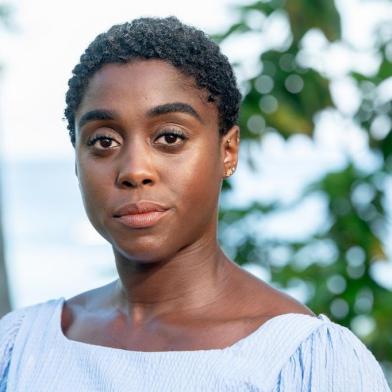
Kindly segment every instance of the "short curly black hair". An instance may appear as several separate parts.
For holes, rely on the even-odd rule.
[[[133,60],[161,59],[171,64],[185,74],[193,77],[198,87],[207,91],[209,101],[216,101],[219,115],[219,131],[222,136],[238,121],[238,117],[241,97],[232,68],[226,56],[221,53],[218,45],[208,38],[205,33],[193,27],[188,26],[182,23],[174,16],[165,18],[142,18],[136,19],[129,23],[115,25],[106,32],[98,35],[88,47],[73,70],[72,75],[68,83],[69,88],[66,94],[66,102],[65,117],[68,122],[68,129],[72,144],[75,145],[75,114],[82,100],[91,77],[105,64],[118,63],[127,63]]]

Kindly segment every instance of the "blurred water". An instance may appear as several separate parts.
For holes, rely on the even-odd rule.
[[[82,204],[72,162],[63,160],[39,161],[27,161],[5,162],[2,167],[3,187],[3,218],[5,233],[6,259],[9,276],[13,306],[18,307],[61,296],[69,296],[104,283],[111,280],[114,276],[111,249],[93,230],[85,215]]]

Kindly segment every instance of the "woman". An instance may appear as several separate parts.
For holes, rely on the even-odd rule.
[[[0,391],[374,391],[389,391],[381,370],[370,352],[346,329],[332,323],[323,315],[317,317],[307,308],[244,271],[224,254],[216,240],[218,201],[223,178],[232,175],[237,165],[239,145],[239,129],[237,124],[240,96],[231,67],[219,50],[202,32],[182,24],[174,17],[162,19],[143,18],[113,28],[96,38],[83,55],[70,80],[65,113],[72,142],[75,148],[75,168],[86,211],[93,226],[112,246],[119,279],[107,285],[66,300],[62,298],[13,312],[4,317],[0,324]]]

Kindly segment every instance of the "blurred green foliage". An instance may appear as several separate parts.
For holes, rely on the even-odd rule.
[[[273,283],[280,288],[304,288],[307,294],[307,303],[314,312],[326,314],[332,319],[354,330],[370,348],[378,359],[387,365],[392,362],[392,293],[375,279],[372,270],[376,263],[386,263],[386,230],[388,221],[385,200],[386,181],[391,178],[392,158],[392,104],[380,100],[378,87],[387,78],[392,77],[392,31],[380,23],[373,56],[380,59],[378,69],[371,76],[352,71],[348,75],[358,88],[360,105],[350,120],[366,132],[369,149],[381,163],[377,169],[365,171],[349,159],[347,165],[340,171],[328,173],[305,189],[298,202],[313,194],[324,198],[328,207],[326,223],[321,229],[305,240],[297,243],[263,238],[263,233],[252,228],[251,220],[288,209],[277,202],[268,205],[258,202],[244,208],[235,209],[222,207],[220,215],[220,236],[224,247],[239,264],[256,263],[269,271]],[[225,32],[215,37],[219,43],[252,32],[263,38],[263,29],[268,20],[278,13],[286,16],[291,30],[290,40],[281,48],[263,51],[259,57],[260,69],[255,76],[247,80],[240,121],[242,142],[259,144],[270,133],[278,133],[288,140],[292,135],[300,133],[312,138],[318,114],[326,110],[339,110],[331,95],[331,78],[298,60],[305,36],[311,29],[321,31],[328,43],[345,43],[341,31],[343,22],[333,2],[318,0],[264,0],[236,7],[237,21]],[[255,115],[262,118],[259,128],[249,129],[250,119]],[[234,244],[228,231],[237,233],[238,242]],[[375,132],[381,121],[384,126],[383,133]],[[227,193],[233,188],[229,181],[224,188]]]

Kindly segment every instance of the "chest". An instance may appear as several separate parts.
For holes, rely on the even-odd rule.
[[[160,320],[141,325],[131,325],[126,319],[118,318],[103,318],[86,316],[80,318],[67,328],[63,330],[64,335],[70,340],[98,346],[115,348],[132,351],[158,352],[165,351],[179,351],[221,349],[231,346],[252,333],[264,323],[266,319],[258,318],[226,321],[212,320],[193,320],[189,322],[172,320],[163,322]]]

